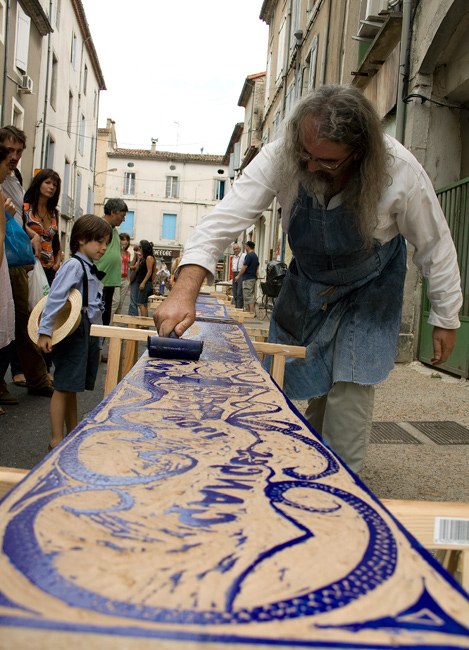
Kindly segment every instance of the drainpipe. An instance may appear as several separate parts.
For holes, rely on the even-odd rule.
[[[401,43],[399,69],[399,75],[397,99],[396,114],[396,138],[400,143],[404,144],[404,139],[406,104],[403,100],[406,94],[409,73],[410,55],[411,27],[411,0],[403,0],[403,12],[401,32]]]
[[[49,78],[50,63],[51,45],[51,34],[49,31],[48,38],[48,45],[47,62],[45,92],[43,114],[43,121],[42,138],[41,151],[40,166],[42,170],[44,168],[45,140],[46,131],[47,111],[48,100]],[[49,17],[53,16],[52,15],[52,0],[50,0],[49,11]]]
[[[84,57],[84,51],[86,42],[91,38],[91,35],[82,41],[81,51],[80,66],[77,103],[77,113],[74,155],[72,179],[72,192],[71,196],[75,198],[74,205],[74,212],[76,211],[76,198],[75,194],[76,188],[76,181],[78,162],[77,160],[78,156],[78,149],[79,143],[81,122],[80,119],[81,99],[82,93],[82,77]],[[75,214],[72,216],[75,217]]]
[[[285,117],[286,104],[287,90],[287,84],[288,66],[290,54],[290,38],[291,34],[292,12],[292,6],[293,0],[290,0],[289,5],[287,16],[288,16],[286,53],[285,58],[283,79],[284,79],[283,97],[282,108],[282,119],[286,118]]]
[[[6,90],[8,70],[8,60],[9,38],[10,14],[10,0],[7,1],[6,20],[5,36],[4,65],[3,85],[2,94],[2,99],[1,110],[0,123],[3,128],[4,125],[4,110],[6,95]]]
[[[324,36],[324,46],[321,64],[320,79],[320,85],[325,85],[326,70],[328,49],[328,45],[330,25],[331,18],[332,4],[332,0],[329,0],[329,9],[325,35]]]

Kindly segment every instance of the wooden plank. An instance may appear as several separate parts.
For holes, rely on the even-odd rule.
[[[114,336],[110,338],[108,354],[107,368],[104,391],[104,398],[112,391],[122,378],[123,339],[124,337],[121,338]],[[114,329],[123,329],[121,328],[111,328]],[[129,329],[126,331],[133,331]]]
[[[155,326],[153,318],[149,317],[138,316],[134,316],[119,314],[115,314],[113,317],[113,324],[118,323],[134,326],[143,326],[148,327]]]
[[[283,388],[284,379],[285,363],[285,354],[274,354],[272,358],[271,365],[271,369],[270,373],[272,377],[276,382],[280,388]]]
[[[270,354],[284,357],[289,356],[299,358],[305,358],[306,354],[306,348],[301,346],[294,346],[279,344],[268,343],[254,341],[253,345],[257,352],[261,352],[264,354]]]
[[[205,342],[203,357],[197,362],[178,362],[142,357],[117,388],[0,504],[0,649],[21,648],[60,650],[65,647],[95,650],[148,647],[160,650],[241,650],[303,648],[457,648],[469,648],[469,596],[456,588],[445,572],[430,562],[418,543],[315,435],[258,363],[244,329],[237,324],[196,322],[187,335]],[[142,331],[115,328],[128,335]]]
[[[28,470],[14,468],[0,467],[0,498],[4,496],[7,492],[24,478],[28,474]]]
[[[126,340],[125,351],[123,371],[123,376],[127,375],[131,370],[136,363],[138,359],[138,341],[134,340]]]
[[[469,521],[469,504],[452,502],[437,502],[394,500],[383,500],[383,505],[389,509],[393,514],[420,542],[426,549],[433,549],[450,548],[455,550],[460,549],[464,550],[468,548],[468,545],[451,545],[450,547],[440,544],[434,543],[434,526],[436,517],[455,518],[467,518]]]
[[[92,324],[90,332],[92,336],[103,337],[112,337],[116,339],[127,340],[146,341],[149,336],[155,336],[155,330],[145,330],[129,328],[125,328]]]

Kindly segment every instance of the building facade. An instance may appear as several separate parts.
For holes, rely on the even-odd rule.
[[[1,126],[12,125],[25,132],[27,139],[27,147],[20,162],[19,168],[22,173],[25,186],[29,185],[34,173],[34,156],[38,107],[41,102],[41,64],[43,47],[53,29],[48,16],[38,0],[10,0],[0,0],[0,63],[3,73],[0,105],[1,109]]]
[[[62,248],[67,254],[69,236],[74,220],[86,212],[92,212],[94,205],[93,195],[99,102],[99,93],[106,87],[81,0],[0,0],[0,63],[4,69],[1,105],[2,125],[12,124],[24,131],[27,137],[27,147],[23,155],[20,166],[26,190],[37,171],[44,168],[53,168],[62,178],[62,191],[58,207],[60,213],[59,226]]]
[[[448,218],[459,256],[465,300],[461,315],[462,327],[458,337],[458,359],[449,370],[469,376],[469,203],[466,198],[469,187],[468,153],[469,61],[469,13],[466,0],[345,0],[339,3],[334,0],[263,0],[259,17],[269,25],[261,146],[276,139],[280,135],[282,123],[302,96],[325,83],[354,84],[374,103],[388,133],[404,144],[424,166],[436,190],[456,186],[455,195],[448,198]],[[422,304],[421,277],[411,260],[413,249],[409,246],[409,261],[397,360],[410,361],[417,355],[424,361],[429,360],[428,348],[422,353],[422,342],[430,336],[425,331],[425,296]],[[272,224],[270,244],[264,248],[266,259],[282,259],[288,263],[292,256],[280,226],[280,214],[275,200],[271,206]],[[254,239],[266,229],[262,217],[250,236]]]
[[[106,129],[98,129],[97,166],[94,212],[98,215],[103,215],[105,202],[111,198],[123,198],[129,209],[126,220],[120,227],[120,232],[128,232],[133,245],[143,239],[152,242],[157,260],[165,261],[168,266],[181,254],[186,241],[201,218],[219,202],[230,188],[227,165],[223,164],[223,156],[175,153],[157,150],[157,141],[152,141],[151,149],[139,150],[118,148],[114,122],[108,119]],[[223,279],[223,261],[219,262],[218,279]]]
[[[96,169],[96,150],[100,91],[106,88],[96,51],[81,0],[52,0],[50,18],[54,31],[43,40],[40,89],[37,116],[36,144],[34,158],[34,169],[53,168],[62,178],[62,191],[59,205],[60,217],[60,231],[63,250],[66,250],[73,221],[86,213],[92,213],[94,208],[94,176]]]

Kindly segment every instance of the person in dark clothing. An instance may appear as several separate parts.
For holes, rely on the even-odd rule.
[[[255,284],[257,279],[259,263],[258,257],[254,251],[255,245],[253,241],[248,241],[245,245],[246,254],[243,265],[239,273],[235,279],[238,283],[242,277],[244,309],[247,307],[250,313],[254,313],[255,293]]]

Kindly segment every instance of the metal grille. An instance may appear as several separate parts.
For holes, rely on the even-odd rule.
[[[426,422],[408,422],[414,427],[438,445],[469,445],[469,430],[465,427],[455,422],[449,421],[428,421]]]
[[[373,422],[371,431],[370,442],[373,444],[421,444],[421,442],[410,434],[397,424],[393,422]]]

